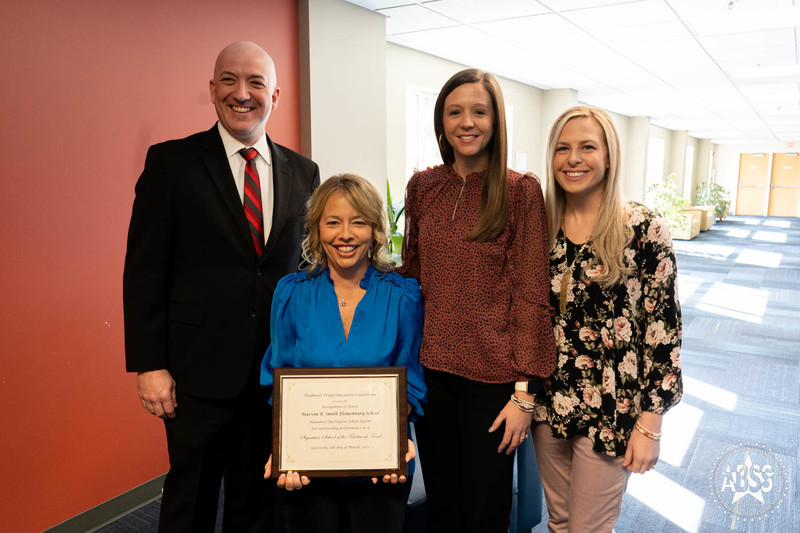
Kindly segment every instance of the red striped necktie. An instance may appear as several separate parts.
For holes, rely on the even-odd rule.
[[[255,159],[259,152],[254,148],[244,148],[239,151],[246,161],[245,170],[244,195],[244,209],[257,254],[260,256],[263,250],[264,242],[263,220],[260,181],[255,164]]]

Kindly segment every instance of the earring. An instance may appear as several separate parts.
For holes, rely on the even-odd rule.
[[[443,138],[441,133],[440,133],[437,139],[438,145],[440,149],[440,151],[444,151],[446,148],[443,144]]]

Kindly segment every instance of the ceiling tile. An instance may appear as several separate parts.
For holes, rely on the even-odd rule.
[[[417,31],[448,27],[460,24],[449,18],[427,9],[423,6],[414,4],[386,9],[379,11],[387,17],[386,24],[387,35],[393,35]]]
[[[710,17],[700,18],[689,18],[688,23],[700,38],[717,35],[727,35],[795,27],[800,26],[800,6],[789,5],[785,7],[771,8],[764,4],[747,4],[742,2],[733,9]],[[745,6],[751,6],[753,9],[744,9]]]
[[[349,2],[371,10],[378,10],[391,7],[403,6],[411,4],[420,3],[418,0],[348,0]]]
[[[539,0],[540,3],[555,12],[565,12],[589,8],[601,6],[606,6],[619,4],[630,3],[632,0]]]
[[[658,42],[666,42],[683,39],[692,38],[691,34],[684,24],[675,20],[670,21],[639,25],[627,27],[623,32],[616,28],[596,28],[592,33],[595,37],[613,47],[615,46],[626,45],[636,46],[643,43]]]
[[[641,0],[636,2],[630,2],[563,12],[563,16],[580,27],[589,32],[593,33],[602,29],[607,30],[670,22],[675,20],[674,14],[663,0]]]
[[[502,37],[510,42],[527,47],[539,47],[546,43],[550,47],[555,45],[553,38],[576,34],[581,31],[558,14],[546,14],[519,18],[479,23],[473,23],[474,28]]]
[[[549,10],[537,2],[529,0],[501,0],[492,2],[491,9],[487,11],[487,0],[438,0],[438,1],[426,3],[425,7],[444,15],[465,23],[474,23],[489,20],[498,20],[523,17],[549,12]]]

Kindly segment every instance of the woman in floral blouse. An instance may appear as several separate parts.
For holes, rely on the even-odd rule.
[[[600,109],[576,106],[561,114],[551,129],[547,148],[548,178],[546,197],[550,238],[551,302],[556,311],[555,330],[559,364],[552,378],[544,382],[534,417],[534,441],[548,508],[550,531],[612,531],[620,513],[622,499],[630,472],[643,473],[653,468],[659,458],[662,415],[680,400],[682,389],[680,358],[681,321],[676,289],[676,265],[670,235],[663,219],[645,206],[622,200],[620,185],[620,152],[618,134],[609,116]]]

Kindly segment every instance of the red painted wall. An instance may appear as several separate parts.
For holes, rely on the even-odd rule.
[[[295,0],[228,1],[208,0],[69,0],[31,0],[0,3],[0,356],[0,531],[36,532],[55,525],[165,472],[168,466],[162,424],[139,406],[134,375],[124,373],[121,284],[126,235],[135,185],[149,144],[210,128],[216,118],[207,90],[217,52],[228,43],[244,39],[258,42],[274,56],[282,91],[278,110],[271,116],[268,130],[275,141],[300,150],[298,14]]]

